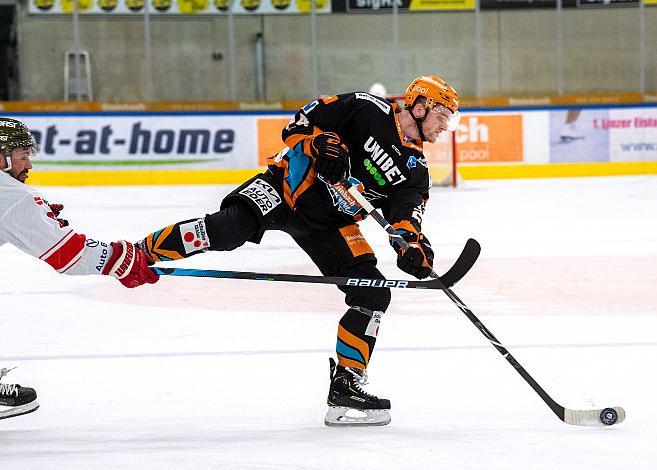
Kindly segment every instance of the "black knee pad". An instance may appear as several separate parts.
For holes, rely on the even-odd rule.
[[[341,286],[340,289],[346,294],[345,301],[347,305],[363,307],[376,311],[386,311],[391,301],[391,292],[389,288],[384,288]],[[345,276],[373,279],[384,279],[384,277],[376,267],[376,260],[367,260],[349,268]]]
[[[247,241],[251,240],[258,233],[260,228],[257,217],[253,213],[246,203],[239,200],[233,200],[219,211],[213,214],[206,215],[205,219],[205,223],[210,242],[209,250],[216,251],[230,251],[241,246]]]
[[[282,190],[279,186],[279,181],[269,172],[265,172],[257,175],[247,181],[227,195],[223,200],[220,206],[222,210],[238,202],[240,208],[247,207],[256,221],[259,229],[247,240],[259,244],[265,231],[270,228],[282,217],[286,214],[287,206],[284,200]]]

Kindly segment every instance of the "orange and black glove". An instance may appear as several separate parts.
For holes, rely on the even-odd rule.
[[[434,255],[430,242],[423,234],[398,228],[397,232],[408,244],[408,248],[404,249],[398,243],[394,243],[394,238],[391,238],[391,243],[397,252],[397,266],[403,271],[419,279],[423,279],[429,276],[432,270]]]
[[[323,178],[332,184],[336,183],[346,176],[347,171],[349,167],[349,150],[338,135],[332,132],[324,132],[313,137],[310,143],[310,149],[314,162],[314,170]]]

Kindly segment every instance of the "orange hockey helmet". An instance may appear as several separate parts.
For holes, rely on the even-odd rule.
[[[405,106],[408,108],[412,107],[419,96],[424,96],[427,100],[426,105],[430,110],[437,104],[445,105],[453,114],[457,112],[459,105],[459,100],[457,92],[443,80],[437,76],[433,75],[424,75],[415,79],[408,87],[405,94]]]

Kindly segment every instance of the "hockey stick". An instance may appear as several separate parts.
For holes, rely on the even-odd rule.
[[[560,420],[571,425],[594,426],[607,426],[622,422],[625,418],[625,410],[621,407],[611,407],[593,410],[575,410],[565,408],[552,399],[525,369],[519,363],[493,334],[458,297],[448,286],[443,285],[443,291],[515,369],[550,408]],[[358,190],[355,186],[344,179],[340,183],[347,189],[349,193],[364,210],[385,229],[392,238],[393,243],[397,243],[407,250],[408,244],[392,227],[385,219]],[[441,283],[440,277],[432,271],[430,276],[434,278],[434,282]]]
[[[303,275],[291,274],[246,272],[172,268],[155,267],[151,268],[155,273],[161,275],[220,278],[249,280],[295,282],[323,284],[330,284],[340,286],[352,286],[386,288],[427,289],[444,289],[452,286],[460,280],[472,267],[476,261],[480,252],[479,244],[475,240],[469,239],[457,260],[444,275],[429,281],[357,278],[351,277]]]

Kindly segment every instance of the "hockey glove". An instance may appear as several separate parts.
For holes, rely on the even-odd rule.
[[[103,272],[104,275],[109,275],[116,278],[127,288],[133,288],[142,285],[146,283],[153,284],[158,281],[159,275],[156,274],[148,267],[154,264],[153,259],[132,243],[121,240],[120,241],[111,243],[113,252]]]
[[[65,219],[59,217],[61,212],[65,207],[61,204],[48,204],[51,211],[48,216],[55,219],[59,224],[61,228],[63,228],[69,225],[69,222]]]
[[[422,233],[413,232],[402,229],[396,231],[409,245],[407,249],[403,249],[398,243],[393,243],[394,238],[390,240],[398,254],[397,261],[397,266],[403,271],[419,279],[424,279],[431,273],[434,258],[434,254],[429,241]]]
[[[332,132],[324,132],[314,137],[310,144],[311,153],[314,159],[314,168],[316,172],[326,180],[332,184],[337,183],[341,178],[345,177],[349,164],[348,160],[349,150],[338,135]]]

